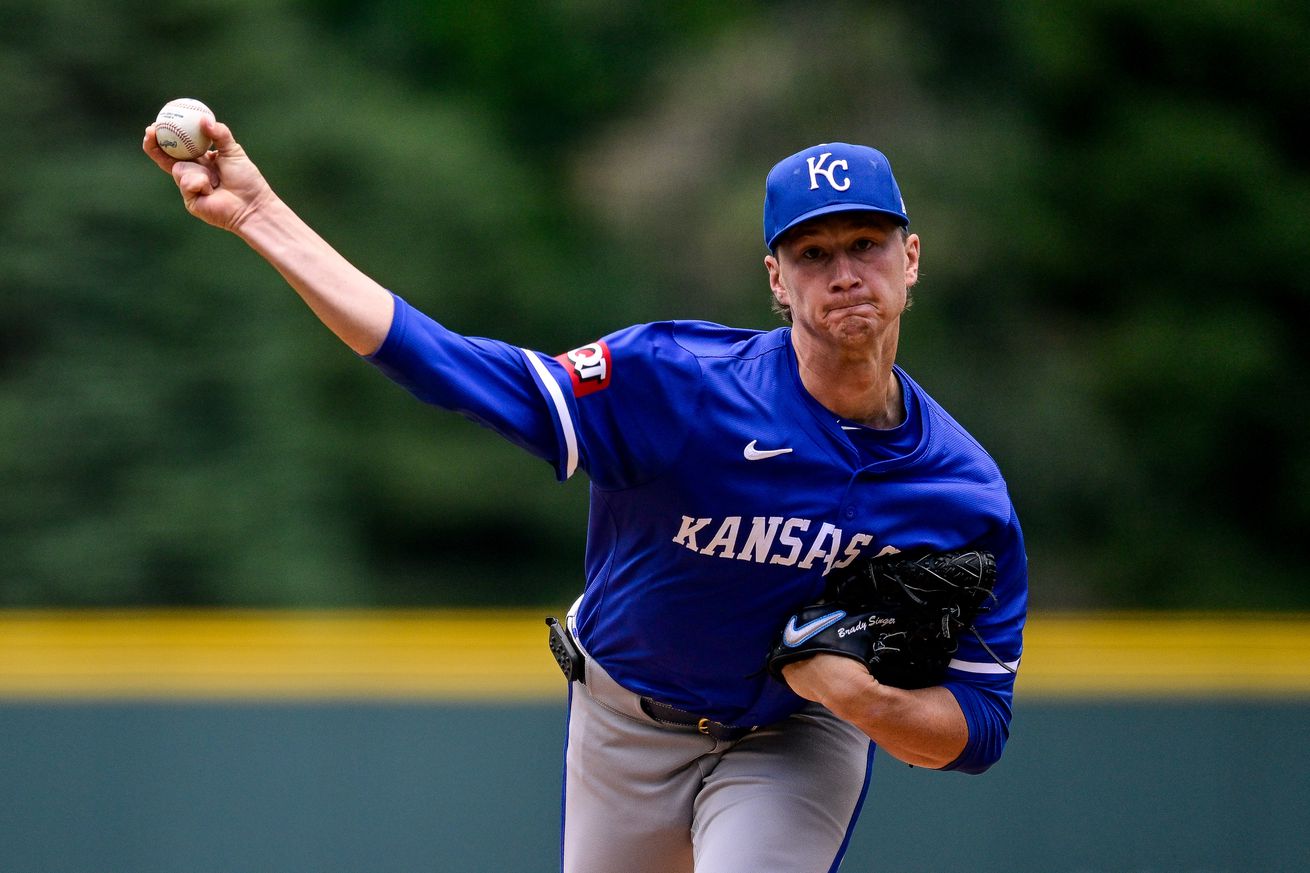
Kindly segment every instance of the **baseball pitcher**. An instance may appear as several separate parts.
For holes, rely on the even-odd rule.
[[[561,481],[583,471],[591,483],[584,586],[572,609],[549,629],[550,647],[569,681],[561,860],[565,873],[812,873],[837,870],[867,791],[875,749],[918,767],[980,774],[998,760],[1007,739],[1026,608],[1027,570],[1020,525],[998,467],[973,438],[896,362],[901,319],[919,274],[921,248],[886,156],[870,147],[833,142],[808,148],[780,161],[767,176],[764,199],[764,271],[783,325],[768,332],[677,320],[628,327],[558,355],[456,334],[366,277],[326,244],[278,198],[224,124],[204,120],[215,149],[192,162],[164,155],[149,127],[142,148],[173,179],[192,215],[238,235],[275,267],[326,325],[359,355],[421,399],[468,416],[549,463]]]

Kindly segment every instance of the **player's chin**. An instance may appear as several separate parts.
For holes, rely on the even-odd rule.
[[[830,334],[842,345],[851,345],[865,342],[879,335],[885,327],[875,308],[864,306],[834,311],[829,315],[828,326]]]

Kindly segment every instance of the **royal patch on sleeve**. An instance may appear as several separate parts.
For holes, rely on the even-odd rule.
[[[612,373],[612,363],[610,350],[604,341],[597,341],[557,356],[556,359],[569,371],[575,397],[581,397],[608,387]]]

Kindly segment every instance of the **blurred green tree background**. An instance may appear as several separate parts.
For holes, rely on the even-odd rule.
[[[186,217],[171,183],[138,151],[141,131],[168,98],[199,96],[227,121],[283,197],[361,268],[452,328],[557,353],[634,321],[688,317],[770,328],[759,224],[763,176],[777,158],[825,139],[870,142],[891,156],[923,245],[924,273],[902,340],[902,362],[994,453],[1006,474],[1028,535],[1035,607],[1310,608],[1299,537],[1310,526],[1309,347],[1301,335],[1310,318],[1310,153],[1294,130],[1310,95],[1310,6],[1296,2],[985,1],[955,4],[728,2],[353,0],[172,0],[168,3],[0,0],[0,606],[562,604],[580,587],[587,490],[582,478],[558,487],[549,468],[457,417],[417,404],[334,341],[265,264],[238,241]]]

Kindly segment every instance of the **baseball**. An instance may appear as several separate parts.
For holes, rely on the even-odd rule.
[[[159,145],[164,152],[177,159],[192,160],[202,156],[209,148],[212,140],[201,131],[201,121],[203,117],[214,118],[214,113],[202,102],[193,98],[179,98],[168,102],[160,111],[156,120],[156,137]]]

